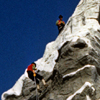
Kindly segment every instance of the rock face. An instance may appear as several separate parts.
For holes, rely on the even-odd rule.
[[[2,96],[2,97],[6,98],[1,100],[36,100],[36,98],[39,98],[39,100],[100,100],[100,51],[100,4],[100,0],[81,0],[77,7],[76,7],[75,11],[72,16],[73,17],[70,17],[64,29],[54,42],[50,43],[47,47],[44,55],[45,61],[44,61],[47,65],[48,62],[48,66],[53,63],[54,65],[52,68],[53,70],[49,72],[46,68],[46,70],[41,70],[39,73],[43,75],[49,86],[46,90],[45,88],[41,82],[40,83],[41,88],[43,91],[41,94],[37,92],[36,87],[34,82],[33,82],[28,78],[23,79],[23,84],[21,94],[17,96],[13,94],[14,95],[9,94],[8,96],[6,91]],[[41,59],[35,63],[39,65],[40,63]],[[56,52],[58,56],[56,58],[54,52]],[[52,48],[48,52],[47,48]],[[43,58],[42,57],[42,61],[43,63]],[[53,53],[49,52],[52,51]],[[54,60],[49,60],[52,59]]]

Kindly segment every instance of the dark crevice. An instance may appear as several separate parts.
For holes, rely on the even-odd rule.
[[[100,75],[100,67],[96,67],[98,75]]]
[[[96,36],[95,35],[96,40],[100,43],[100,39]]]
[[[97,19],[100,25],[100,5],[99,7],[99,14]]]
[[[59,54],[57,60],[56,58],[55,62],[58,62],[59,58],[60,57],[62,48],[70,42],[68,41],[63,44],[63,45],[58,51]]]
[[[87,47],[87,46],[86,42],[82,39],[79,39],[75,42],[77,43],[72,44],[72,47],[82,49],[86,47]]]
[[[68,41],[66,42],[65,42],[59,51],[70,42]]]
[[[74,48],[78,48],[82,49],[86,47],[86,44],[84,43],[77,43],[79,44],[74,44],[73,46]]]
[[[82,24],[85,25],[86,25],[85,18],[85,16],[83,16],[82,19]]]

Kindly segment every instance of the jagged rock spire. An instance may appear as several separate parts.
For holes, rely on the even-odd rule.
[[[99,26],[100,20],[100,10],[99,8],[100,4],[100,0],[81,0],[75,10],[73,14],[69,19],[65,26],[64,30],[61,33],[57,38],[56,40],[48,44],[47,44],[45,52],[43,56],[43,57],[36,61],[37,67],[41,72],[40,72],[45,78],[46,79],[49,86],[45,92],[42,92],[42,94],[38,94],[40,99],[45,100],[51,99],[54,100],[99,100],[100,98],[100,94],[99,96],[100,90],[100,40],[100,24]],[[25,72],[18,81],[13,88],[4,93],[3,93],[2,97],[3,99],[1,100],[35,100],[36,96],[35,88],[34,84],[32,87],[33,82],[28,79],[26,71]],[[19,93],[16,89],[16,85],[20,87],[20,91]],[[40,82],[40,84],[42,89],[44,90],[44,88]]]

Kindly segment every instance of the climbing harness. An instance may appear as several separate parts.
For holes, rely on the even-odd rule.
[[[35,75],[34,78],[36,89],[36,100],[39,100],[37,89],[36,82]]]

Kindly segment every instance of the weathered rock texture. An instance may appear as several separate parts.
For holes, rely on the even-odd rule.
[[[41,89],[44,90],[40,95],[38,92],[38,96],[39,100],[100,100],[100,52],[100,24],[99,26],[100,20],[100,0],[81,0],[76,9],[73,15],[69,19],[64,29],[55,41],[60,43],[61,41],[63,42],[61,47],[58,51],[59,55],[57,59],[56,58],[56,63],[54,68],[52,72],[48,72],[44,71],[45,72],[40,72],[44,77],[49,85],[47,89],[45,89],[42,83],[40,83]],[[19,96],[11,95],[7,96],[6,100],[36,100],[36,88],[34,84],[35,83],[30,80],[31,79],[25,78],[21,95]],[[58,41],[61,40],[60,42]]]

